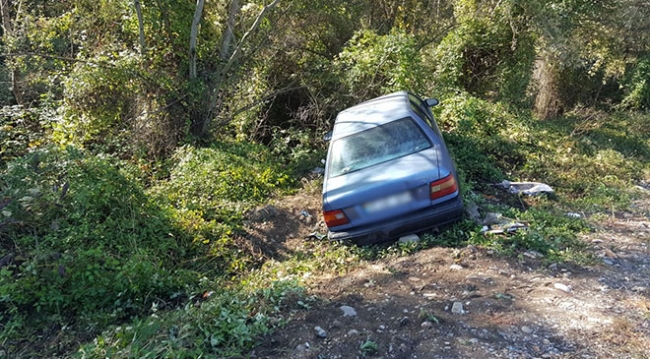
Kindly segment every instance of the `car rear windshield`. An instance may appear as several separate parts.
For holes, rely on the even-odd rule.
[[[329,177],[335,177],[414,153],[432,147],[431,143],[411,117],[395,121],[345,137],[334,141],[330,152]]]

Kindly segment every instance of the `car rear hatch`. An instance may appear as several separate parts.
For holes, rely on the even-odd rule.
[[[440,153],[438,147],[434,146],[425,150],[343,175],[327,179],[324,191],[324,212],[341,210],[350,222],[332,227],[338,230],[346,230],[354,227],[366,225],[396,217],[431,206],[432,202],[430,195],[430,184],[451,173],[450,169],[439,167],[439,160]]]

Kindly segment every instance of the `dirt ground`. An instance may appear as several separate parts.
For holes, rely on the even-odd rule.
[[[594,265],[584,266],[550,263],[532,253],[512,258],[505,258],[488,249],[471,246],[459,249],[442,247],[424,250],[407,257],[377,261],[343,276],[312,278],[307,293],[319,299],[307,310],[293,311],[291,320],[250,353],[251,358],[623,358],[650,358],[650,193],[643,200],[637,201],[628,212],[602,216],[591,222],[596,230],[581,238],[598,259]],[[249,235],[263,255],[281,259],[285,253],[301,246],[306,235],[318,228],[319,198],[315,190],[308,194],[299,194],[251,214]]]

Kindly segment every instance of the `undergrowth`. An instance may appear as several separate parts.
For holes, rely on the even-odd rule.
[[[71,148],[35,147],[39,144],[13,131],[16,147],[5,146],[0,184],[0,347],[6,355],[28,357],[74,355],[85,358],[241,356],[263,336],[284,323],[286,311],[307,310],[311,305],[301,284],[312,275],[325,273],[343,275],[353,268],[378,259],[405,255],[436,246],[460,247],[470,244],[488,248],[504,256],[517,257],[528,251],[539,252],[547,262],[568,261],[587,264],[590,255],[578,235],[593,229],[588,217],[628,211],[638,194],[633,185],[650,182],[650,128],[647,114],[573,111],[563,118],[543,122],[501,104],[492,103],[461,93],[435,108],[448,145],[456,161],[466,204],[476,203],[481,214],[496,213],[529,226],[511,235],[483,235],[480,225],[468,219],[421,236],[421,242],[359,247],[336,242],[308,241],[284,260],[262,262],[235,238],[243,232],[244,211],[297,188],[293,168],[313,168],[317,163],[292,163],[292,159],[306,156],[281,156],[264,146],[234,141],[219,142],[207,148],[180,147],[170,159],[157,163],[125,160]],[[546,182],[556,190],[553,196],[529,197],[509,194],[493,185],[501,180]],[[13,117],[9,126],[18,126],[20,117]],[[322,148],[308,152],[315,158]]]
[[[113,325],[126,324],[119,329],[108,329],[116,336],[134,335],[158,341],[160,334],[152,328],[168,331],[173,323],[187,321],[193,330],[181,327],[180,335],[191,335],[188,354],[208,350],[217,353],[229,353],[244,348],[274,324],[265,319],[273,310],[253,314],[245,309],[244,302],[250,307],[278,302],[285,293],[299,291],[298,285],[267,282],[273,293],[236,287],[226,288],[229,279],[241,275],[254,260],[253,255],[235,241],[235,235],[242,227],[243,211],[265,201],[276,192],[289,189],[294,184],[278,159],[262,146],[239,143],[218,143],[210,148],[180,148],[168,165],[168,176],[160,179],[147,179],[146,167],[105,155],[95,155],[72,148],[61,149],[52,147],[37,149],[9,161],[1,179],[0,258],[0,347],[6,355],[27,357],[65,354],[75,340],[88,340]],[[119,349],[121,344],[106,348],[98,338],[94,345],[84,347],[84,355],[103,357]],[[28,338],[48,337],[48,333],[60,333],[56,344],[40,341],[27,346]],[[124,353],[132,351],[142,354],[152,348],[150,342],[134,348],[135,340]],[[202,311],[200,296],[215,291]]]

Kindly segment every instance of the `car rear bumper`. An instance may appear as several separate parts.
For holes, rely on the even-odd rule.
[[[461,218],[463,211],[463,203],[461,197],[458,196],[453,199],[433,206],[429,208],[408,214],[404,216],[385,222],[376,223],[361,227],[354,228],[347,231],[333,232],[329,231],[329,239],[334,240],[350,240],[355,243],[361,245],[367,245],[395,239],[402,236],[418,232],[436,227],[453,222]]]

